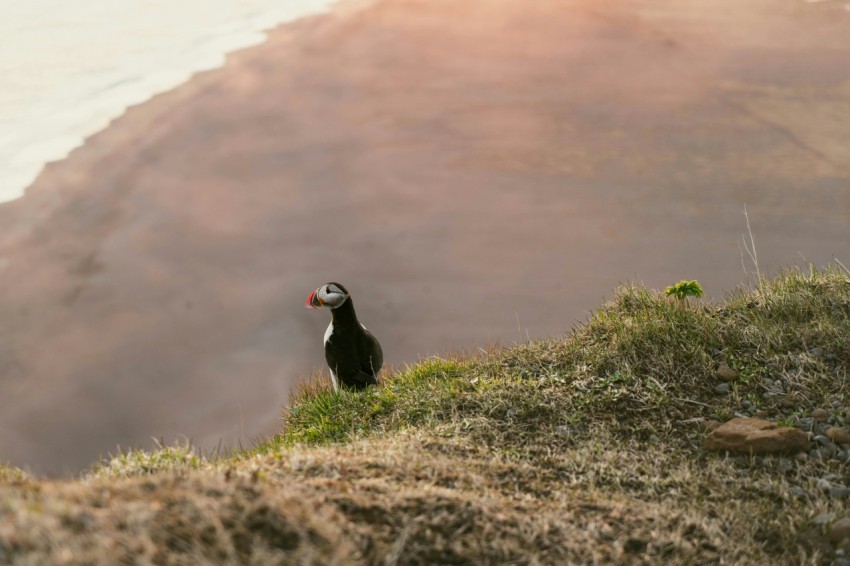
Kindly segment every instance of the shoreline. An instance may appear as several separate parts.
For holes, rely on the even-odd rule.
[[[266,41],[271,30],[299,19],[330,12],[339,0],[315,0],[308,7],[300,6],[297,14],[288,13],[292,9],[269,9],[259,12],[237,14],[237,22],[210,24],[216,27],[183,39],[180,44],[175,43],[176,39],[166,34],[166,45],[152,44],[148,46],[155,53],[169,46],[176,52],[167,66],[156,66],[153,55],[140,55],[130,52],[129,63],[122,63],[111,69],[113,61],[107,58],[97,64],[108,68],[95,74],[84,66],[70,76],[71,82],[59,88],[54,82],[43,85],[49,95],[54,91],[69,91],[77,94],[64,94],[64,102],[69,105],[75,98],[80,99],[70,108],[64,108],[61,100],[56,100],[56,107],[48,107],[39,112],[33,107],[23,107],[24,114],[31,121],[13,128],[5,145],[0,145],[0,157],[5,156],[9,162],[1,182],[0,204],[20,198],[35,181],[47,164],[64,160],[75,149],[85,144],[87,139],[106,128],[129,109],[145,103],[155,96],[179,87],[192,79],[197,74],[221,68],[225,63],[228,54],[258,45]],[[33,131],[40,133],[38,138],[31,137]],[[89,48],[89,54],[97,53],[96,49]],[[56,124],[64,124],[59,131]]]

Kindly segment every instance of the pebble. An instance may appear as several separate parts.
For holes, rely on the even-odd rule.
[[[832,402],[832,407],[835,409],[839,409],[843,407],[843,402],[837,400]]]
[[[809,418],[800,418],[796,427],[806,430],[810,429],[812,425],[813,421],[813,419]]]
[[[755,417],[760,418],[764,418],[768,416],[768,412],[764,410],[757,410],[754,414]]]
[[[831,427],[827,429],[826,434],[830,439],[836,443],[841,444],[850,444],[850,433],[845,429],[838,427]]]
[[[830,527],[829,538],[833,544],[837,544],[850,537],[850,518],[845,517],[834,522]]]
[[[804,462],[808,460],[808,455],[804,452],[799,452],[793,457],[799,462]]]
[[[828,460],[832,458],[834,452],[834,448],[829,446],[822,446],[822,447],[815,449],[810,452],[810,456],[814,459],[824,461]]]
[[[850,488],[844,487],[834,487],[829,490],[829,494],[831,498],[836,499],[847,499],[850,494]]]
[[[725,363],[721,363],[716,373],[716,377],[721,381],[727,382],[732,381],[738,378],[739,374],[738,372],[731,368]]]
[[[824,492],[828,492],[832,487],[831,482],[822,478],[817,480],[816,485],[817,489]]]
[[[812,523],[816,525],[824,525],[830,521],[830,514],[826,513],[823,513],[816,516],[812,519]]]
[[[825,409],[819,408],[812,411],[811,418],[818,422],[823,422],[827,420],[830,414]]]
[[[777,464],[777,469],[781,472],[787,472],[793,469],[793,465],[789,459],[785,458],[780,458]]]
[[[829,437],[821,435],[816,435],[813,440],[819,444],[823,446],[832,446],[833,444],[832,440]]]
[[[715,392],[718,394],[728,394],[730,391],[730,387],[729,383],[723,383],[715,387]]]
[[[813,356],[818,357],[823,357],[824,353],[823,349],[819,347],[815,347],[810,350],[810,352]]]
[[[797,486],[793,486],[789,488],[789,495],[798,499],[806,499],[806,493],[801,487]]]

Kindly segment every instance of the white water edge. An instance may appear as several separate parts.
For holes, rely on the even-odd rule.
[[[59,160],[133,106],[184,83],[195,73],[222,66],[226,53],[263,42],[267,30],[279,24],[326,11],[338,0],[123,0],[87,0],[81,3],[64,0],[0,0],[0,203],[20,198],[48,162]]]

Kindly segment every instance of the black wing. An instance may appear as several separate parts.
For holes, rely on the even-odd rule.
[[[369,331],[364,329],[362,337],[363,345],[361,351],[363,354],[361,360],[361,371],[376,378],[383,364],[383,356],[382,349],[378,341]]]

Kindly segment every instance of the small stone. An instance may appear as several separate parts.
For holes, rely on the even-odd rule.
[[[747,400],[743,400],[741,403],[741,405],[744,409],[748,410],[752,407],[752,403],[751,402]]]
[[[784,458],[780,458],[777,464],[777,468],[780,472],[784,473],[793,470],[793,465],[790,460]]]
[[[730,387],[729,383],[723,383],[715,387],[715,392],[718,394],[722,394],[724,395],[729,393],[730,391]]]
[[[823,357],[824,355],[824,351],[823,349],[819,347],[815,347],[810,350],[810,352],[813,356],[818,357]]]
[[[807,418],[800,418],[796,426],[805,430],[807,430],[811,428],[813,423],[812,419],[807,417]]]
[[[709,450],[724,450],[738,453],[751,454],[786,453],[794,453],[807,450],[809,443],[808,436],[802,431],[788,427],[777,427],[775,423],[760,419],[742,418],[735,418],[718,427],[707,436],[705,442],[705,448]]]
[[[830,521],[831,517],[828,513],[823,513],[816,516],[812,519],[812,523],[816,525],[822,525],[826,524]]]
[[[831,498],[836,499],[847,499],[848,496],[850,496],[850,488],[844,487],[834,487],[829,490],[829,494]]]
[[[826,431],[826,435],[834,442],[838,444],[850,444],[850,433],[845,428],[835,427],[831,427]]]
[[[819,408],[812,411],[811,415],[812,419],[818,422],[823,422],[827,420],[830,414],[825,409]]]
[[[791,398],[783,398],[780,402],[781,405],[786,408],[792,408],[796,405],[795,401]]]
[[[828,492],[832,487],[831,482],[822,478],[817,480],[816,485],[817,489],[823,492]]]
[[[813,440],[822,446],[832,446],[833,444],[832,440],[828,437],[823,435],[816,435],[818,436],[814,436]]]
[[[799,462],[804,462],[808,460],[808,455],[804,452],[800,452],[796,454],[794,458]]]
[[[839,461],[846,462],[847,458],[847,452],[843,450],[837,450],[833,455],[833,459]]]
[[[805,491],[799,486],[793,486],[789,488],[789,495],[798,499],[805,499],[806,495]]]
[[[649,437],[649,441],[654,443],[658,443],[659,442],[659,438],[657,435],[653,434],[652,433]]]
[[[736,380],[739,376],[739,373],[730,367],[725,363],[721,363],[716,373],[717,379],[724,382],[728,382]]]
[[[850,539],[850,518],[845,517],[836,521],[831,525],[829,533],[829,538],[832,543],[836,545],[847,539]]]
[[[821,461],[825,461],[831,459],[833,454],[833,449],[827,446],[823,446],[812,450],[809,453],[810,458]]]
[[[760,418],[765,418],[768,416],[768,412],[764,410],[757,410],[754,414],[755,417]]]
[[[839,409],[843,407],[843,402],[838,400],[834,401],[833,401],[831,405],[832,405],[833,409]]]

